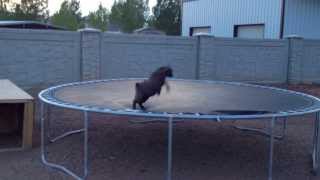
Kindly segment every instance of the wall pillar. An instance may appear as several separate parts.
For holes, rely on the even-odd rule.
[[[101,36],[102,34],[100,30],[91,28],[83,28],[85,29],[81,29],[77,30],[79,31],[81,35],[80,46],[80,67],[81,79],[82,81],[100,79],[101,77],[101,73],[100,69],[101,65]]]
[[[304,42],[302,37],[296,36],[286,36],[288,37],[284,37],[289,40],[288,65],[288,83],[291,84],[297,84],[302,83],[302,65],[304,49]]]

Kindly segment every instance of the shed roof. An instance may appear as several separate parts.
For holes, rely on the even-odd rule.
[[[66,28],[44,23],[35,21],[20,21],[11,20],[7,21],[0,21],[0,28],[10,28],[27,29],[51,29],[62,30],[66,30]]]

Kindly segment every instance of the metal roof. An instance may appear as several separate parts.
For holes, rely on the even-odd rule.
[[[0,28],[11,28],[28,29],[51,29],[62,30],[66,30],[66,28],[49,24],[44,23],[35,21],[20,21],[10,20],[8,21],[0,21]]]

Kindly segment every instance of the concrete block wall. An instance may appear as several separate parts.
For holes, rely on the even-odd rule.
[[[303,39],[299,37],[288,37],[289,45],[289,59],[290,61],[289,66],[288,79],[289,83],[297,84],[301,83],[305,83],[309,84],[314,83],[320,84],[320,40],[313,40]]]
[[[300,74],[301,78],[299,82],[304,83],[313,83],[320,84],[320,40],[304,40],[304,46],[302,54],[303,57],[301,61],[301,66],[300,70],[302,71],[298,74]]]
[[[79,33],[75,32],[58,31],[36,30],[6,29],[0,29],[0,79],[9,79],[26,90],[35,87],[45,87],[50,85],[76,81],[80,80],[80,68],[79,64],[80,50],[80,38]]]
[[[320,83],[320,40],[308,40],[294,37],[282,40],[253,40],[216,38],[204,36],[198,37],[182,37],[142,35],[136,35],[105,33],[91,29],[84,29],[77,32],[42,30],[9,29],[0,29],[0,79],[9,79],[26,90],[35,87],[43,87],[70,82],[85,80],[116,78],[146,77],[159,66],[170,65],[174,70],[175,78],[198,79],[266,83]]]
[[[129,35],[104,33],[102,37],[101,60],[101,78],[114,78],[137,77],[147,77],[153,71],[160,66],[169,65],[175,70],[174,75],[177,78],[181,78],[194,79],[196,75],[196,62],[195,60],[197,55],[196,38],[161,36],[154,36],[150,35],[146,36],[138,35]]]
[[[200,79],[231,81],[252,82],[275,83],[284,83],[287,81],[288,61],[288,41],[282,40],[250,40],[238,39],[216,38],[204,36],[200,38],[200,68],[199,75]]]

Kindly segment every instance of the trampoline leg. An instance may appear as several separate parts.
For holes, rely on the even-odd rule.
[[[155,120],[129,120],[130,123],[136,124],[140,124],[155,123],[162,122],[162,121],[154,119]]]
[[[40,113],[41,129],[41,157],[43,162],[47,161],[44,159],[46,159],[45,146],[45,134],[44,119],[44,104],[45,103],[41,102],[40,107]]]
[[[78,130],[74,130],[67,132],[52,139],[49,141],[52,143],[64,138],[65,137],[78,133],[85,132],[85,129],[80,129]]]
[[[286,134],[287,126],[287,118],[289,117],[284,117],[283,121],[282,134],[280,137],[280,139],[281,139],[285,138]]]
[[[268,175],[268,180],[272,180],[273,168],[273,158],[274,136],[274,127],[276,118],[274,117],[273,117],[270,122],[269,132],[270,136],[269,154],[269,158]]]
[[[58,136],[54,138],[51,137],[50,133],[49,129],[50,130],[51,119],[50,117],[51,111],[49,107],[46,109],[48,109],[47,112],[48,110],[47,115],[48,113],[47,119],[47,123],[49,128],[48,133],[48,138],[51,140],[48,140],[52,143],[53,143],[59,140],[64,138],[65,137],[78,133],[84,132],[85,130],[84,128],[82,129],[75,130],[69,131]]]
[[[137,124],[141,124],[156,123],[165,123],[165,121],[156,119],[152,119],[154,120],[129,120],[130,123]],[[176,120],[172,123],[184,122],[184,120]]]
[[[51,119],[50,114],[51,116],[51,110],[49,106],[46,107],[46,112],[44,113],[48,116],[46,116],[47,122],[48,131],[47,129],[48,132],[47,133],[47,138],[51,139],[51,134],[50,130],[51,124]]]
[[[64,133],[63,134],[58,136],[54,138],[51,137],[50,129],[51,127],[51,119],[50,114],[51,116],[51,110],[49,106],[47,106],[45,110],[44,109],[46,116],[47,114],[46,118],[47,124],[48,129],[47,136],[48,137],[50,142],[52,143],[57,141],[63,138],[73,134],[78,133],[84,132],[84,129],[75,130]]]
[[[166,180],[171,180],[172,178],[172,144],[173,128],[173,119],[171,116],[168,121],[168,144],[167,165],[167,176]]]
[[[320,141],[319,137],[320,123],[320,112],[316,113],[316,118],[314,124],[314,130],[313,143],[312,160],[312,171],[314,175],[317,175],[319,167],[319,149]]]
[[[87,112],[84,112],[84,123],[85,127],[84,148],[84,173],[83,177],[80,176],[76,174],[70,170],[63,166],[58,164],[48,162],[46,158],[46,154],[45,139],[47,137],[45,133],[45,124],[44,109],[44,104],[45,103],[41,102],[40,112],[41,126],[41,159],[43,163],[44,164],[49,167],[55,169],[59,170],[71,176],[75,179],[80,180],[85,180],[88,175],[88,119]]]
[[[232,126],[235,128],[243,131],[247,131],[256,133],[266,136],[270,137],[270,133],[262,129],[255,128],[251,128],[239,126]],[[282,125],[281,134],[279,135],[274,135],[274,138],[280,140],[284,139],[284,138],[286,134],[287,124],[287,117],[285,117],[282,121]]]
[[[88,175],[88,115],[87,111],[84,111],[84,180]]]

